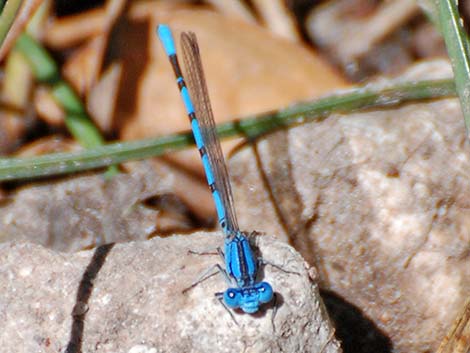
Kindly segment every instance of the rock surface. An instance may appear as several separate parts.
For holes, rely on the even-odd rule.
[[[192,229],[194,214],[184,214],[192,203],[192,209],[204,215],[208,213],[201,204],[206,204],[210,199],[206,185],[202,185],[162,161],[146,161],[141,162],[126,163],[126,168],[131,170],[108,179],[101,173],[86,174],[27,184],[11,192],[0,208],[0,241],[33,242],[55,250],[72,252],[112,242],[122,242],[136,240],[144,240],[155,234],[165,234]],[[147,205],[145,201],[162,198],[159,207]],[[166,195],[172,195],[176,210],[171,210],[170,202],[164,202]]]
[[[332,353],[341,351],[333,335],[334,331],[321,304],[315,279],[315,273],[292,248],[270,237],[259,237],[257,242],[264,259],[285,269],[288,273],[266,264],[262,272],[279,295],[277,313],[274,318],[275,329],[272,325],[273,308],[268,304],[259,315],[235,314],[238,326],[212,293],[225,290],[226,285],[221,276],[213,276],[184,294],[182,290],[189,286],[205,270],[220,260],[217,255],[202,255],[188,254],[188,250],[206,251],[220,245],[223,241],[221,235],[200,233],[189,236],[175,236],[144,241],[102,246],[92,250],[69,254],[54,252],[38,245],[6,243],[0,244],[0,345],[4,352],[173,352],[325,352]]]
[[[230,169],[241,228],[249,225],[268,234],[281,234],[312,264],[318,268],[322,287],[331,291],[360,309],[390,340],[395,352],[434,352],[470,292],[470,153],[458,99],[444,99],[427,103],[405,105],[396,109],[385,109],[343,116],[335,115],[322,122],[307,124],[275,133],[234,155],[230,162]],[[420,66],[399,80],[431,78],[450,74],[450,67],[442,62]]]

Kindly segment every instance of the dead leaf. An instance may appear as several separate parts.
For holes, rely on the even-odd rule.
[[[105,6],[100,8],[92,9],[86,12],[61,18],[52,19],[46,28],[44,38],[44,42],[48,47],[59,50],[77,45],[85,41],[102,33],[105,27],[106,17],[106,10]]]
[[[126,38],[124,31],[120,40],[122,51],[127,50],[134,51],[133,55],[119,55],[119,57],[128,57],[132,62],[124,62],[123,72],[129,72],[128,78],[122,82],[116,110],[115,122],[125,124],[121,134],[124,139],[133,139],[166,134],[189,129],[188,121],[175,84],[171,68],[155,34],[155,29],[158,23],[167,23],[172,27],[177,38],[182,30],[194,31],[198,37],[212,104],[217,123],[222,123],[231,119],[259,113],[283,107],[300,100],[311,99],[327,92],[346,85],[345,81],[338,75],[312,51],[300,45],[276,38],[262,28],[206,10],[184,9],[168,6],[164,7],[154,3],[137,3],[131,8],[130,20],[144,24],[148,21],[140,35],[141,41],[147,41],[146,45],[140,43],[139,55],[135,53],[138,33]],[[199,157],[195,152],[177,155],[180,163],[195,170],[200,170]],[[138,62],[138,68],[132,68]],[[141,52],[146,50],[147,54]]]
[[[50,87],[42,86],[38,86],[35,91],[34,98],[34,105],[36,112],[40,118],[46,122],[51,125],[60,125],[64,123],[65,113],[62,107],[58,103],[56,99],[51,92]]]
[[[17,157],[29,157],[41,155],[51,153],[66,152],[77,151],[83,148],[76,142],[59,135],[54,135],[39,139],[38,139],[33,142],[22,147],[16,154]]]
[[[281,37],[295,41],[300,41],[300,35],[297,27],[296,20],[288,10],[286,2],[281,0],[253,0],[253,5],[261,16],[263,21],[272,32],[275,33]]]

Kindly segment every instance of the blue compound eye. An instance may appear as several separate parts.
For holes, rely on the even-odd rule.
[[[224,296],[223,296],[225,304],[229,307],[232,308],[236,308],[240,307],[241,295],[239,291],[233,288],[229,288],[224,292]]]
[[[266,303],[270,302],[273,297],[273,290],[271,286],[271,285],[266,282],[262,282],[258,284],[257,289],[259,301],[262,303]]]

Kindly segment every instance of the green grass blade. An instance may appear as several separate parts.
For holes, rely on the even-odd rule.
[[[345,93],[326,97],[310,102],[303,103],[292,106],[286,109],[220,125],[218,131],[221,137],[236,136],[242,136],[255,137],[276,129],[321,118],[335,112],[349,112],[369,108],[393,107],[401,103],[419,100],[438,98],[452,97],[456,95],[455,86],[453,80],[439,80],[437,81],[426,81],[397,84],[384,88],[360,87],[352,89]],[[190,132],[137,141],[115,143],[97,147],[78,152],[68,153],[59,153],[27,158],[9,158],[0,160],[0,181],[25,179],[78,172],[111,165],[131,160],[143,159],[182,149],[193,144],[193,138]]]
[[[100,135],[95,133],[96,128],[91,121],[86,115],[82,114],[68,114],[65,119],[65,123],[68,129],[73,136],[80,140],[81,145],[86,148],[91,148],[99,146],[104,144],[104,140]]]
[[[22,4],[23,0],[10,0],[6,2],[6,3],[0,16],[0,46],[2,45],[5,39],[7,34],[10,29],[19,10]]]
[[[88,115],[80,99],[70,85],[61,79],[59,68],[51,56],[41,44],[27,33],[23,33],[17,40],[15,48],[24,55],[28,61],[37,80],[51,85],[52,95],[57,102],[61,104],[66,113],[65,124],[72,136],[84,147],[91,148],[103,145],[105,141],[100,132]],[[116,166],[109,170],[108,175],[113,175],[118,170]]]
[[[60,78],[58,66],[56,64],[45,48],[39,45],[35,39],[23,32],[16,41],[15,48],[24,55],[27,60],[36,79],[41,82],[47,83],[56,82]]]
[[[356,87],[343,94],[336,94],[310,102],[297,104],[276,112],[245,118],[239,121],[224,124],[217,127],[220,137],[233,136],[235,131],[246,137],[253,138],[279,127],[291,125],[327,116],[332,113],[349,113],[357,110],[378,107],[390,107],[404,102],[427,99],[455,96],[455,86],[453,80],[436,80],[434,81],[418,81],[392,85],[381,89],[365,87]]]
[[[459,15],[457,3],[455,0],[441,0],[439,3],[439,15],[442,32],[453,69],[455,84],[460,101],[462,110],[464,117],[467,134],[467,137],[470,130],[470,69],[469,46],[468,38],[462,24],[462,21]]]
[[[53,85],[52,90],[52,94],[56,101],[61,103],[63,107],[68,114],[78,114],[82,115],[86,114],[85,108],[84,108],[80,99],[72,88],[64,81],[60,81]]]
[[[29,63],[36,79],[41,82],[51,84],[52,95],[58,103],[62,106],[66,113],[66,125],[70,130],[71,135],[83,146],[88,147],[93,147],[105,143],[98,128],[93,123],[86,111],[80,99],[75,93],[70,85],[61,79],[59,70],[57,65],[51,56],[43,46],[36,40],[24,32],[18,39],[15,47],[19,52],[23,54]]]
[[[159,155],[172,150],[180,149],[192,143],[192,135],[187,133],[152,139],[110,144],[89,149],[78,152],[66,153],[55,153],[36,157],[18,158],[8,158],[0,160],[0,181],[11,180],[28,179],[38,177],[66,174],[79,171],[83,171],[111,165],[131,160],[137,160]]]

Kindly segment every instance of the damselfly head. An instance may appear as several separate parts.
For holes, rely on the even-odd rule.
[[[239,288],[231,288],[227,289],[224,293],[224,301],[226,305],[230,308],[234,309],[239,308],[246,313],[252,314],[258,311],[261,304],[267,303],[271,301],[274,295],[273,290],[270,284],[266,282],[261,282],[251,287]]]

